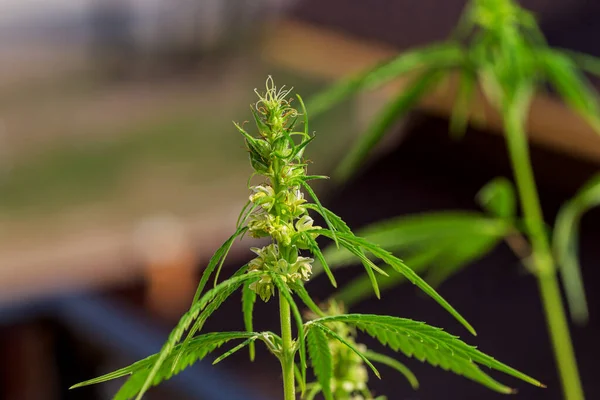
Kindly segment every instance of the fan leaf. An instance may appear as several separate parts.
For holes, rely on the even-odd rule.
[[[191,341],[185,355],[180,361],[176,369],[172,370],[172,365],[175,360],[175,351],[168,356],[153,378],[152,383],[153,387],[161,382],[170,378],[189,366],[193,365],[196,361],[201,360],[210,353],[231,340],[257,338],[258,333],[250,332],[223,332],[221,333],[209,333],[198,336]],[[160,354],[158,353],[136,362],[129,366],[93,379],[79,383],[71,387],[71,389],[92,385],[131,375],[131,376],[118,393],[115,399],[120,400],[128,400],[136,396],[159,358]],[[175,347],[174,350],[179,350],[180,345]]]
[[[438,328],[419,322],[408,319],[387,316],[354,314],[348,314],[317,319],[312,323],[325,324],[335,322],[341,322],[365,332],[393,350],[400,351],[409,357],[414,357],[420,360],[464,376],[501,393],[512,393],[513,390],[499,383],[479,369],[477,363],[522,380],[538,387],[545,387],[540,382],[500,362]]]
[[[474,335],[476,335],[474,328],[453,307],[426,282],[400,260],[389,252],[376,245],[356,236],[343,233],[339,233],[338,237],[369,252],[382,261],[407,278],[412,283],[418,287],[432,298],[452,315],[470,332]],[[325,236],[330,237],[331,233],[327,230],[319,229],[315,229],[311,231]]]

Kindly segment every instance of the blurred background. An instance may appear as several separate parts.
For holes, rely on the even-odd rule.
[[[406,49],[445,38],[457,22],[464,0],[353,0],[0,0],[0,400],[110,399],[120,382],[68,392],[69,385],[128,364],[159,350],[171,327],[191,301],[199,274],[215,249],[229,236],[247,196],[246,182],[251,171],[242,140],[230,122],[250,119],[248,107],[270,73],[278,85],[293,86],[305,99],[331,82]],[[327,205],[355,228],[393,216],[442,209],[476,209],[475,194],[484,183],[499,175],[511,176],[498,123],[492,118],[486,129],[470,129],[463,141],[449,140],[446,121],[453,104],[452,89],[432,94],[397,129],[396,133],[347,186],[334,190],[318,187]],[[560,389],[535,283],[504,244],[443,285],[440,292],[479,329],[474,345],[548,384],[547,390],[519,386],[521,399],[560,399]],[[552,221],[559,205],[599,168],[600,142],[586,125],[550,96],[535,101],[530,127],[534,162],[547,218]],[[150,399],[263,400],[279,398],[279,366],[264,350],[253,365],[243,352],[214,368],[205,361],[146,396]],[[310,122],[318,140],[308,151],[311,173],[328,174],[391,92],[385,89],[363,95]],[[600,274],[596,265],[600,257],[600,213],[592,210],[583,223],[581,256],[592,318],[586,327],[571,327],[588,399],[600,397],[594,366],[600,354]],[[537,14],[550,44],[600,55],[600,4],[583,0],[530,0],[521,2]],[[415,393],[400,379],[372,380],[372,388],[390,399],[493,399],[501,397],[461,378],[408,359],[423,387]],[[466,335],[450,317],[410,287],[398,287],[380,302],[364,302],[355,310],[411,317],[445,327],[452,333]],[[243,326],[238,298],[233,298],[208,322],[207,330],[239,329]],[[261,305],[257,327],[277,330],[276,304]],[[235,245],[225,268],[236,268],[250,258],[247,239]],[[317,279],[311,291],[318,298],[325,299],[330,291],[326,280]]]

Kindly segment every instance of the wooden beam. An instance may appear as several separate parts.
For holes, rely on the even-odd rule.
[[[276,23],[268,28],[263,44],[263,56],[267,62],[316,78],[330,81],[339,79],[367,68],[398,54],[397,50],[385,44],[358,39],[335,31],[292,20],[284,20]],[[529,132],[531,141],[595,163],[600,163],[600,139],[585,121],[557,100],[541,93],[533,101],[529,122]],[[456,76],[449,76],[446,82],[425,97],[419,105],[422,109],[448,117],[451,113],[456,95],[457,81]],[[491,132],[502,133],[502,121],[479,90],[471,105],[470,119],[473,124],[484,124]],[[368,102],[361,103],[379,105],[405,88],[412,77],[406,76],[365,95],[371,97]]]

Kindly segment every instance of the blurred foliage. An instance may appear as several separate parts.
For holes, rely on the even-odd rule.
[[[508,180],[496,180],[484,188],[478,196],[484,208],[496,218],[521,231],[520,240],[530,244],[531,256],[527,265],[539,280],[542,299],[566,399],[580,400],[584,398],[556,275],[556,264],[561,266],[572,314],[578,322],[587,320],[587,310],[576,250],[578,219],[586,209],[598,203],[598,181],[592,182],[561,210],[554,231],[554,255],[551,249],[532,170],[526,133],[526,124],[532,99],[535,94],[552,88],[567,106],[584,118],[596,132],[600,131],[600,107],[597,94],[584,75],[584,71],[600,75],[600,59],[549,47],[532,13],[522,8],[514,0],[471,0],[467,5],[455,30],[448,40],[408,51],[348,79],[342,80],[309,101],[309,108],[319,113],[362,91],[378,87],[396,78],[410,73],[416,75],[406,89],[396,95],[374,119],[371,125],[338,167],[334,175],[338,182],[343,183],[356,172],[371,151],[401,118],[416,105],[426,93],[434,89],[449,73],[457,73],[459,81],[455,103],[450,120],[450,132],[457,137],[463,135],[470,120],[470,109],[478,86],[485,98],[501,116],[521,207],[521,217],[517,215],[515,190]],[[436,248],[413,260],[406,258],[421,273],[432,275],[437,282],[491,249],[504,235],[484,243],[482,234],[448,245],[455,259],[444,257],[440,263],[438,253],[446,255],[446,243],[436,239],[442,227],[438,215],[417,217],[415,224],[431,228],[431,246]],[[410,224],[396,221],[367,228],[361,234],[381,237],[385,241],[384,247],[402,252],[406,234],[410,234]],[[340,293],[347,300],[360,299],[363,287],[359,277],[353,289]],[[345,258],[340,253],[328,251],[329,263],[334,265]],[[465,221],[453,221],[457,227]]]

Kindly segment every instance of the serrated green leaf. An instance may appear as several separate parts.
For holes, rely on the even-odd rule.
[[[253,279],[261,273],[258,271],[253,271],[240,276],[231,278],[219,284],[209,291],[191,306],[190,310],[184,314],[159,353],[155,364],[149,372],[141,386],[137,388],[139,393],[135,400],[140,400],[144,394],[152,384],[156,375],[161,369],[165,361],[172,353],[174,348],[183,335],[184,331],[189,328],[192,323],[194,323],[187,340],[182,344],[173,364],[171,368],[175,371],[179,365],[179,359],[183,357],[187,351],[187,347],[191,341],[191,336],[201,328],[208,317],[232,293],[243,283],[248,280]],[[202,319],[196,319],[201,315]]]
[[[174,352],[166,359],[163,365],[153,379],[152,385],[154,386],[180,372],[197,361],[202,359],[207,355],[229,341],[239,339],[247,339],[258,335],[253,332],[222,332],[220,333],[208,333],[194,338],[190,344],[189,349],[184,359],[182,359],[177,369],[173,370],[171,366],[175,358]],[[131,375],[128,381],[123,386],[116,398],[122,400],[128,400],[136,396],[139,390],[159,357],[159,354],[156,354],[134,363],[129,366],[93,379],[82,382],[75,385],[69,389],[73,389],[100,383],[126,376]],[[175,346],[175,350],[178,350],[179,346]]]
[[[307,337],[308,351],[315,375],[321,387],[324,396],[326,400],[334,400],[331,388],[331,380],[333,376],[333,362],[331,353],[327,339],[322,330],[313,328],[308,330]]]
[[[361,136],[359,140],[341,162],[332,175],[335,180],[339,183],[345,182],[351,175],[355,173],[359,166],[367,157],[375,146],[400,118],[404,116],[418,101],[422,97],[426,91],[430,90],[440,80],[443,75],[439,70],[428,70],[421,75],[404,90],[393,100],[384,106],[383,110],[376,116],[364,135]]]
[[[408,319],[387,316],[354,314],[348,314],[321,318],[313,321],[313,323],[325,324],[335,322],[339,322],[354,326],[360,330],[365,332],[393,350],[402,352],[409,357],[415,357],[420,360],[464,376],[501,393],[512,393],[513,390],[499,383],[479,369],[477,363],[512,376],[539,387],[545,387],[539,381],[500,362],[438,328],[419,322]]]
[[[244,233],[248,228],[246,227],[239,227],[233,235],[224,242],[222,246],[218,249],[211,258],[207,266],[204,271],[196,291],[195,295],[193,299],[192,304],[196,303],[200,297],[210,277],[217,266],[219,271],[223,264],[232,245],[236,238]]]
[[[177,364],[178,359],[186,350],[188,344],[197,332],[201,330],[207,320],[223,303],[227,298],[245,282],[255,280],[258,275],[257,270],[247,274],[247,264],[234,273],[229,280],[224,281],[222,285],[218,285],[214,288],[221,287],[219,291],[211,295],[212,290],[206,293],[198,302],[201,306],[199,309],[200,311],[196,316],[192,326],[190,328],[178,354],[175,360],[175,364]],[[190,310],[194,309],[197,303],[193,303]],[[178,342],[181,338],[181,334],[177,340]],[[203,300],[208,299],[208,301]]]
[[[327,217],[329,219],[336,231],[347,233],[351,233],[351,231],[347,224],[343,220],[343,219],[334,213],[330,210],[324,207],[317,207],[312,204],[307,204],[306,207],[313,210],[318,212],[323,218]]]
[[[570,312],[573,319],[579,323],[587,322],[589,315],[579,260],[578,251],[578,235],[580,219],[589,209],[600,205],[600,175],[597,175],[584,185],[576,195],[562,206],[556,218],[553,236],[553,248],[562,277]]]
[[[364,354],[360,351],[352,344],[334,331],[330,329],[325,325],[317,323],[313,323],[317,328],[322,330],[325,334],[343,344],[360,357],[369,367],[378,378],[381,379],[380,373],[379,372],[370,361],[366,358]]]
[[[246,282],[243,287],[242,292],[242,308],[243,314],[244,324],[246,331],[251,332],[253,331],[253,311],[257,296],[255,291],[249,288],[249,285],[253,282]],[[250,360],[254,362],[255,356],[255,347],[254,343],[249,343],[249,350]]]
[[[371,89],[410,72],[433,66],[440,68],[452,68],[462,63],[464,55],[462,50],[457,44],[449,42],[447,43],[435,44],[427,47],[406,51],[394,58],[381,63],[354,76],[340,81],[308,100],[308,107],[311,111],[311,115],[315,116],[327,110],[336,104],[364,90]]]
[[[363,353],[366,358],[374,362],[378,362],[394,369],[403,375],[407,379],[411,386],[415,390],[419,388],[419,383],[416,377],[408,367],[396,360],[388,356],[368,350]]]
[[[503,177],[498,177],[486,184],[478,193],[476,197],[481,206],[493,215],[506,219],[511,219],[515,218],[517,211],[517,200],[514,186],[511,181]]]
[[[353,235],[342,233],[337,234],[342,239],[369,252],[394,269],[394,270],[403,275],[412,283],[418,287],[432,298],[452,315],[470,332],[474,335],[476,335],[474,328],[470,325],[462,315],[457,311],[440,295],[426,282],[400,260],[389,252],[374,244]],[[331,233],[327,230],[323,230],[315,229],[311,231],[329,237]]]

